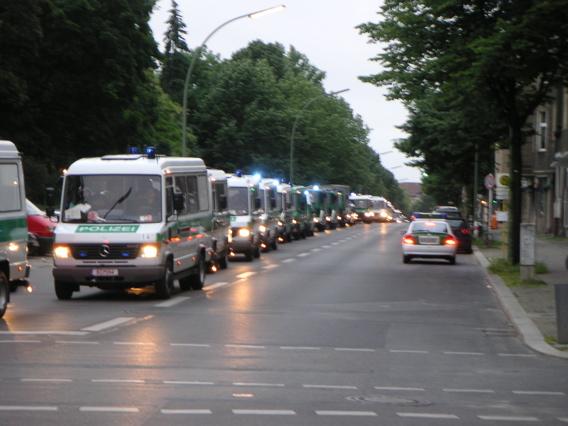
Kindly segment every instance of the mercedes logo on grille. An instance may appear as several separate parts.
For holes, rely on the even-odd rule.
[[[110,246],[106,244],[104,244],[100,246],[99,253],[100,257],[101,257],[105,258],[109,256],[111,252]]]

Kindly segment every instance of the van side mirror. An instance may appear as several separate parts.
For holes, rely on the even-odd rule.
[[[174,192],[173,195],[173,205],[174,209],[176,212],[180,212],[184,210],[185,208],[185,201],[183,193],[179,192]]]
[[[227,197],[224,195],[219,195],[218,200],[218,207],[220,211],[222,211],[226,210],[228,205],[227,201]]]
[[[45,209],[47,217],[54,217],[55,215],[54,202],[55,202],[54,197],[55,199],[55,188],[51,187],[46,187],[45,189],[46,205],[46,209]]]

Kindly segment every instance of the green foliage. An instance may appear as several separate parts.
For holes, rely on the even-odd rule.
[[[546,283],[541,280],[534,279],[528,280],[521,280],[520,275],[520,269],[519,265],[515,265],[506,259],[500,258],[493,258],[490,262],[488,269],[490,272],[501,277],[508,287],[514,287],[522,286],[535,287],[546,285]]]

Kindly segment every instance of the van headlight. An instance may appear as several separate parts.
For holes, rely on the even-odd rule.
[[[71,257],[71,251],[68,245],[55,245],[53,248],[53,256],[56,258],[63,259],[67,259]]]
[[[313,218],[313,222],[317,223],[318,221],[319,223],[319,219],[315,217]]]
[[[250,236],[250,230],[247,228],[240,228],[238,231],[239,238],[240,237],[246,238]]]
[[[261,233],[265,233],[267,229],[265,225],[261,225],[259,226],[259,230]]]
[[[158,246],[155,244],[145,244],[141,246],[140,252],[140,256],[143,258],[155,258],[158,256],[159,250]]]
[[[297,224],[298,223],[296,219],[293,219],[292,222],[293,224]]]

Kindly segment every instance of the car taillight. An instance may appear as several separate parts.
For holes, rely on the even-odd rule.
[[[408,234],[403,236],[402,241],[403,244],[411,245],[416,244],[416,240],[412,235]]]
[[[465,235],[469,235],[470,233],[470,229],[468,228],[462,228],[461,231],[462,234]]]
[[[444,239],[444,245],[453,246],[457,245],[457,242],[455,238],[451,236],[449,236]]]

